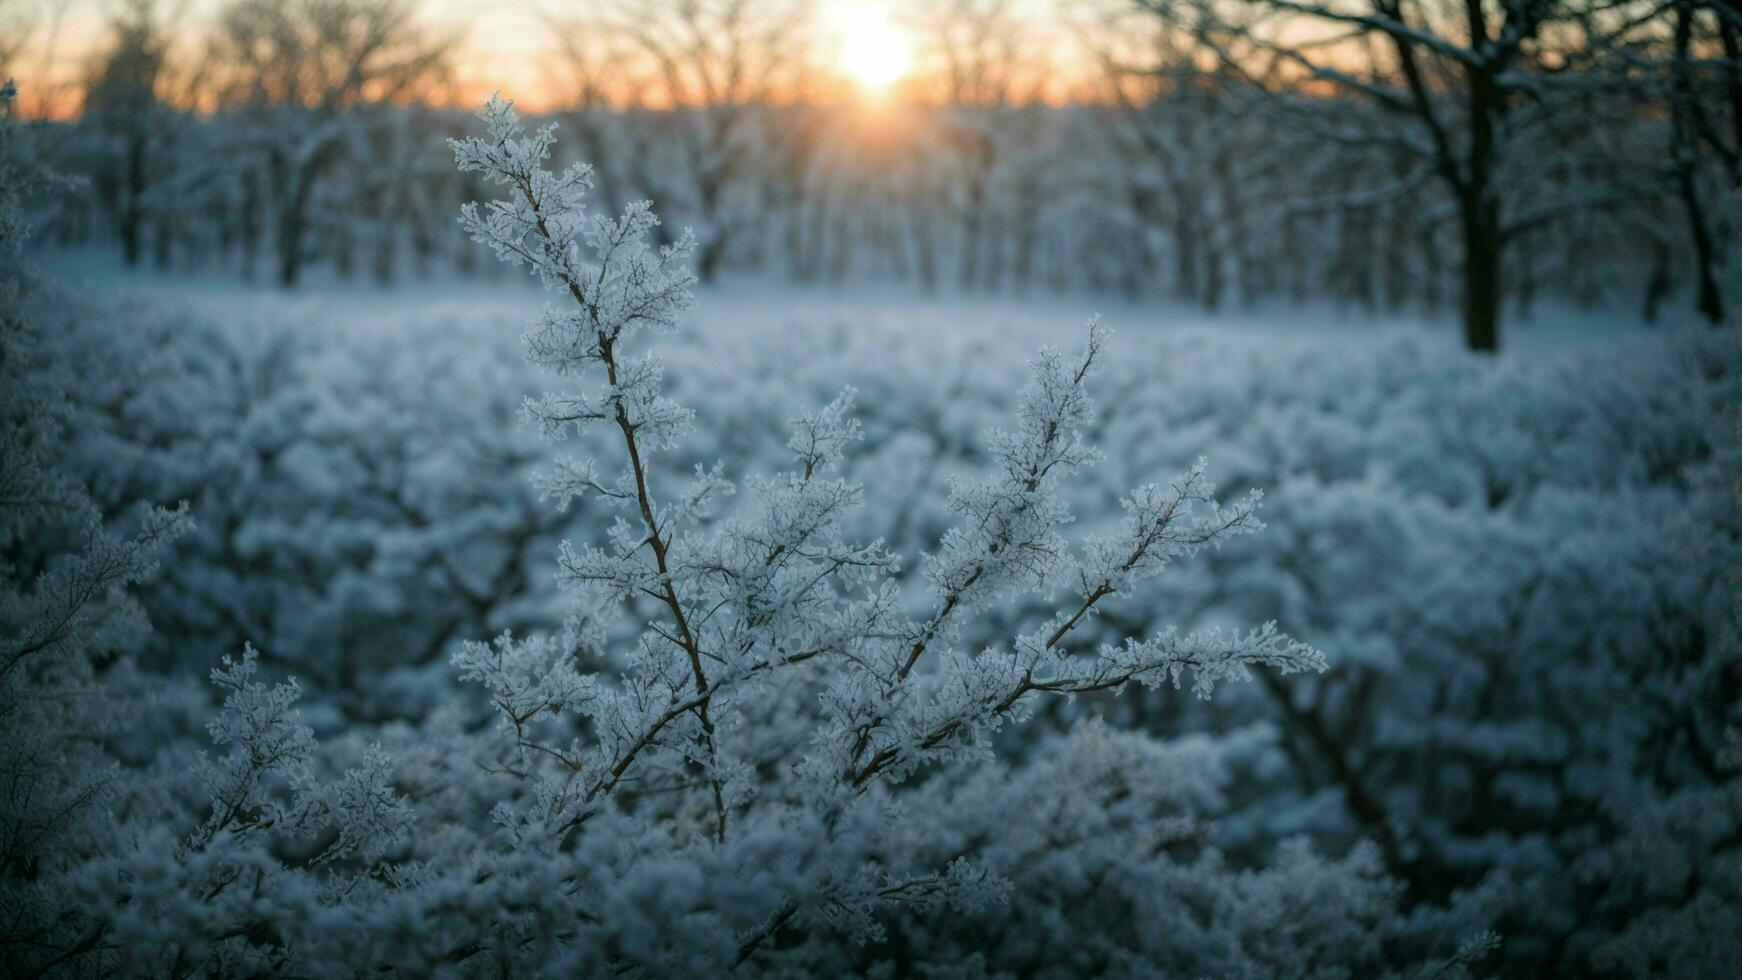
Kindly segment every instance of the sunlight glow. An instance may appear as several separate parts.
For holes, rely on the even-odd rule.
[[[901,78],[908,70],[912,62],[911,39],[890,23],[888,11],[880,5],[861,3],[845,7],[838,16],[841,33],[840,69],[847,75],[868,89],[879,89]]]

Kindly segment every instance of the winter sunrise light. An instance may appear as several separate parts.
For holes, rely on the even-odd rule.
[[[888,4],[852,3],[842,7],[834,19],[840,34],[841,53],[840,64],[843,71],[867,89],[879,89],[900,78],[910,69],[913,61],[913,37],[892,24]]]
[[[1731,0],[0,0],[0,978],[877,978],[1217,980],[1733,979],[1742,960],[1742,139],[1742,8]]]

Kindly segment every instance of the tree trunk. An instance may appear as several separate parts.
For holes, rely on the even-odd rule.
[[[928,294],[935,292],[938,284],[938,264],[934,225],[930,209],[920,205],[910,211],[913,228],[912,237],[915,253],[915,264],[922,289]]]
[[[127,171],[123,205],[121,210],[120,233],[124,262],[129,267],[137,265],[142,250],[143,207],[141,201],[145,191],[146,177],[146,137],[135,122],[135,131],[130,134],[128,142]]]
[[[1037,193],[1026,182],[1019,197],[1018,210],[1016,214],[1017,228],[1012,271],[1018,291],[1026,293],[1033,279],[1036,230],[1034,216],[1039,210],[1036,205]]]
[[[258,178],[245,174],[243,178],[243,194],[240,207],[240,224],[238,234],[241,250],[241,276],[246,283],[255,281],[261,234],[261,208],[258,189]],[[463,254],[472,254],[472,249],[462,249]]]
[[[156,267],[160,270],[168,270],[171,266],[173,238],[173,229],[167,220],[160,219],[153,223],[153,256]]]
[[[1690,117],[1694,100],[1688,66],[1693,13],[1691,4],[1684,3],[1679,6],[1675,31],[1674,103],[1672,107],[1672,158],[1675,162],[1677,190],[1686,214],[1695,254],[1697,301],[1698,310],[1715,326],[1724,321],[1724,310],[1714,271],[1717,264],[1716,249],[1699,196],[1697,168],[1698,142]]]
[[[1497,352],[1501,297],[1501,237],[1496,203],[1482,194],[1481,199],[1466,202],[1461,209],[1464,245],[1462,306],[1464,334],[1467,347],[1472,351]]]
[[[1732,187],[1742,187],[1742,72],[1729,71],[1726,87],[1731,117],[1732,143],[1737,152],[1730,157]],[[1733,65],[1742,62],[1742,41],[1728,19],[1719,15],[1718,22],[1721,45],[1727,60]]]
[[[1503,110],[1502,97],[1488,69],[1470,70],[1468,82],[1471,127],[1467,175],[1459,197],[1464,246],[1463,316],[1466,344],[1471,351],[1497,352],[1501,297],[1502,252],[1504,245],[1499,202],[1492,178],[1496,152],[1496,124]],[[1480,2],[1468,4],[1471,38],[1487,37]]]
[[[1223,256],[1219,245],[1213,241],[1207,243],[1206,253],[1204,290],[1202,296],[1202,304],[1205,309],[1212,312],[1218,310],[1221,304],[1224,281]]]
[[[1199,296],[1198,253],[1199,236],[1194,222],[1182,199],[1180,212],[1175,224],[1175,266],[1176,294],[1183,300],[1195,302]]]
[[[975,289],[980,279],[979,264],[982,233],[982,204],[980,191],[977,184],[971,187],[965,213],[963,227],[963,239],[960,272],[960,283],[963,291]]]
[[[717,232],[700,245],[697,256],[697,266],[696,273],[699,281],[704,284],[714,282],[727,250],[727,239],[725,234]]]
[[[312,168],[292,171],[289,186],[280,199],[278,221],[276,226],[279,265],[278,281],[283,288],[293,288],[298,284],[302,265],[308,196],[312,182]]]
[[[1722,324],[1725,318],[1720,292],[1713,270],[1716,264],[1715,246],[1698,198],[1697,187],[1691,164],[1684,164],[1679,169],[1678,188],[1688,220],[1690,233],[1694,242],[1697,290],[1697,309],[1714,326]]]
[[[1670,250],[1663,242],[1653,242],[1653,260],[1651,272],[1646,284],[1642,312],[1643,319],[1649,324],[1655,325],[1658,319],[1660,304],[1670,290],[1672,282],[1670,272]]]
[[[281,212],[278,227],[278,254],[279,262],[278,281],[283,288],[294,288],[299,280],[301,264],[301,250],[304,222],[303,209],[300,201],[301,195],[299,191]]]

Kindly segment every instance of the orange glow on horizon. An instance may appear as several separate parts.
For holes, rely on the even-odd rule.
[[[937,57],[899,14],[899,0],[817,0],[807,69],[793,80],[780,83],[767,94],[771,103],[825,105],[869,111],[877,106],[937,104],[944,96],[935,79]],[[466,0],[421,0],[417,23],[432,35],[460,38],[445,77],[405,94],[396,101],[469,108],[498,91],[535,115],[577,105],[557,41],[537,2],[482,7]],[[98,0],[22,0],[21,9],[35,3],[41,10],[25,18],[25,44],[0,73],[15,78],[20,90],[19,113],[22,118],[67,120],[80,115],[85,83],[111,40],[110,9]],[[668,109],[682,103],[661,90],[656,73],[626,61],[623,70],[607,72],[599,98],[613,108]],[[192,76],[205,46],[204,36],[226,0],[190,0],[172,31],[171,62]],[[1058,71],[1061,62],[1053,60],[1042,84],[1027,87],[1041,101],[1057,105],[1082,99],[1084,72]],[[182,109],[207,113],[215,107],[210,92],[193,89],[166,93],[166,101]],[[1062,63],[1087,68],[1081,60],[1067,55]]]

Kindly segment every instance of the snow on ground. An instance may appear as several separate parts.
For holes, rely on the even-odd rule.
[[[1454,310],[1371,311],[1319,301],[1294,304],[1279,301],[1213,311],[1167,299],[1048,292],[981,294],[949,289],[931,292],[903,283],[861,283],[837,287],[738,277],[698,289],[698,303],[688,320],[699,330],[731,330],[735,336],[765,330],[852,329],[951,354],[964,339],[996,337],[1024,350],[1041,343],[1074,343],[1087,319],[1096,316],[1115,331],[1115,349],[1139,347],[1158,334],[1199,335],[1238,345],[1306,345],[1408,338],[1457,351],[1461,346]],[[88,297],[119,295],[203,312],[217,318],[282,317],[346,327],[417,324],[431,319],[484,321],[517,327],[529,321],[549,298],[522,274],[483,279],[452,276],[399,280],[388,286],[315,274],[309,284],[293,292],[215,272],[187,274],[124,268],[114,254],[106,252],[52,252],[41,260],[42,271]],[[1583,309],[1564,303],[1543,302],[1527,317],[1515,317],[1503,328],[1502,347],[1513,355],[1550,352],[1631,337],[1649,329],[1631,309]],[[1671,329],[1693,322],[1690,310],[1657,329]]]
[[[847,538],[884,541],[904,561],[897,589],[916,617],[934,608],[926,561],[961,517],[948,488],[996,472],[984,432],[1013,423],[1026,360],[1041,342],[1075,348],[1096,311],[1117,331],[1104,373],[1089,381],[1098,410],[1086,435],[1105,457],[1062,482],[1068,540],[1115,531],[1132,488],[1176,478],[1202,454],[1224,498],[1261,488],[1268,530],[1169,567],[1138,597],[1097,607],[1071,657],[1177,626],[1275,623],[1327,654],[1326,674],[1220,688],[1207,704],[1169,687],[1057,704],[999,734],[1000,768],[976,782],[935,778],[903,793],[922,818],[961,836],[936,854],[878,856],[931,868],[1004,831],[1008,813],[1062,813],[1088,801],[1084,849],[1034,863],[1022,848],[976,856],[1016,882],[1018,899],[977,916],[938,916],[969,947],[1004,955],[1056,923],[1086,933],[1137,920],[1130,962],[1162,963],[1177,975],[1229,974],[1231,959],[1195,960],[1173,948],[1202,944],[1150,911],[1194,907],[1177,895],[1246,894],[1284,920],[1228,932],[1241,938],[1327,934],[1303,910],[1353,924],[1325,944],[1338,954],[1376,948],[1370,918],[1405,884],[1431,897],[1404,918],[1439,953],[1486,927],[1506,934],[1507,973],[1527,974],[1556,948],[1614,956],[1699,934],[1735,893],[1697,874],[1673,881],[1688,928],[1658,929],[1660,868],[1735,867],[1735,781],[1709,761],[1734,703],[1733,568],[1742,530],[1734,495],[1742,353],[1734,335],[1697,328],[1646,330],[1627,314],[1556,310],[1508,329],[1500,359],[1464,353],[1450,316],[1373,315],[1321,307],[1206,313],[1174,304],[1079,296],[925,296],[905,287],[808,288],[740,280],[705,289],[679,336],[656,339],[672,398],[696,412],[695,429],[650,465],[665,495],[717,460],[742,489],[724,509],[756,504],[755,476],[791,467],[785,423],[854,384],[863,436],[849,450],[842,475],[866,487],[866,506],[844,521]],[[514,423],[522,396],[560,385],[521,358],[523,332],[545,297],[522,279],[409,281],[396,288],[326,282],[292,293],[223,279],[121,271],[111,260],[64,254],[43,263],[67,289],[44,302],[43,361],[82,412],[68,439],[69,467],[110,515],[142,501],[188,501],[196,528],[138,595],[153,625],[143,661],[186,678],[253,643],[268,671],[306,683],[306,716],[335,749],[331,774],[359,765],[379,739],[414,786],[463,785],[459,800],[493,800],[478,748],[449,734],[490,731],[450,661],[461,640],[550,630],[572,608],[553,575],[559,540],[602,543],[614,512],[585,497],[559,514],[527,478],[563,452],[621,459],[609,432],[551,447]],[[413,858],[444,869],[471,867],[439,849],[484,827],[486,806],[422,800]],[[965,620],[957,650],[995,650],[1058,611],[1043,589]],[[1155,834],[1180,834],[1169,800],[1179,786],[1201,786],[1203,839],[1230,857],[1231,885],[1214,859],[1176,867]],[[175,740],[164,767],[208,745],[198,724],[174,715]],[[1150,770],[1150,763],[1200,756],[1219,776]],[[617,637],[598,669],[610,679],[634,638]],[[1109,883],[1083,900],[1082,868]],[[454,893],[476,897],[482,877],[469,872]],[[955,938],[920,932],[926,947],[949,951]],[[1446,925],[1417,917],[1444,901]]]

